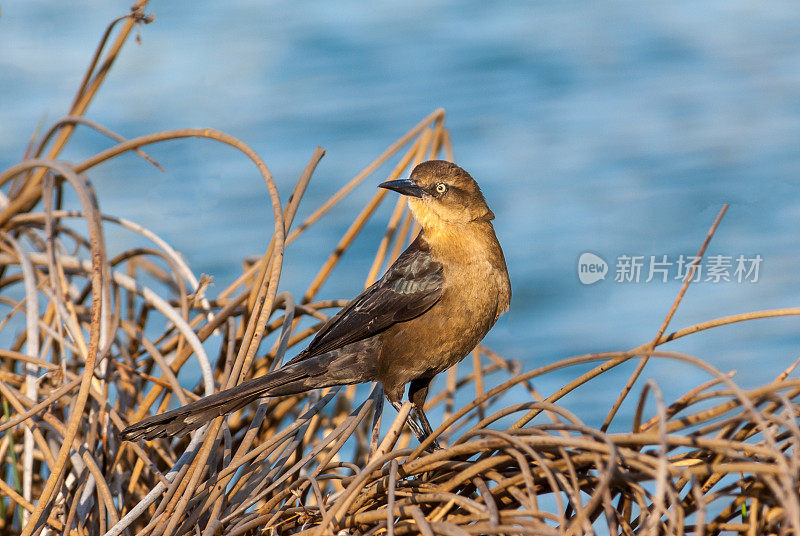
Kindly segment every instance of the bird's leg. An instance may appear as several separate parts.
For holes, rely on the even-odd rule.
[[[410,416],[405,420],[408,426],[418,439],[421,442],[427,437],[424,431],[416,421]],[[400,401],[394,401],[390,400],[390,402],[395,409],[400,412],[402,405]]]
[[[413,408],[412,413],[421,426],[426,438],[433,435],[433,430],[424,411],[424,405],[428,392],[431,383],[433,378],[420,378],[411,381],[409,385],[409,398],[413,404]],[[434,437],[431,446],[435,449],[441,448]],[[424,439],[420,437],[420,442]]]

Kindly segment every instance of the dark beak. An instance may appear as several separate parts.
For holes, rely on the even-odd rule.
[[[378,187],[384,188],[395,191],[401,194],[414,197],[421,198],[425,191],[420,187],[411,179],[399,179],[397,180],[387,181],[378,185]]]

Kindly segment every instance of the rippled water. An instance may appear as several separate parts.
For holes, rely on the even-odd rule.
[[[795,306],[800,302],[797,175],[800,168],[800,13],[790,1],[620,2],[379,2],[366,9],[362,2],[152,2],[157,22],[141,29],[142,45],[129,43],[87,115],[127,137],[177,127],[215,127],[243,139],[267,160],[285,197],[317,143],[328,151],[302,207],[301,218],[425,114],[445,106],[458,162],[478,179],[498,217],[495,224],[508,258],[514,289],[512,309],[487,338],[490,345],[529,368],[577,353],[631,348],[653,337],[679,288],[679,282],[617,283],[612,280],[619,255],[676,258],[696,252],[722,203],[733,204],[708,250],[711,255],[762,257],[758,283],[701,283],[691,288],[672,325],[676,328],[724,315],[758,309]],[[155,147],[150,151],[168,170],[164,175],[131,156],[109,164],[91,174],[105,211],[146,223],[184,253],[194,270],[215,275],[219,290],[236,276],[243,256],[263,251],[272,223],[265,189],[252,165],[233,151],[202,141],[181,141]],[[36,124],[63,116],[105,23],[128,9],[127,2],[16,2],[4,3],[0,27],[0,167],[16,162]],[[795,319],[779,319],[727,327],[679,341],[668,347],[703,357],[722,370],[739,369],[739,383],[751,385],[771,379],[797,357],[800,340]],[[298,294],[373,189],[366,185],[288,252],[282,287]],[[320,297],[351,297],[361,286],[382,229],[377,221],[345,256],[339,273],[322,289]],[[633,367],[631,363],[567,399],[568,406],[590,422],[605,416],[595,401],[619,390]],[[649,364],[644,377],[658,377],[669,398],[707,377],[682,365],[661,361]],[[611,276],[589,287],[578,282],[577,258],[589,250],[610,263]],[[82,130],[62,156],[79,159],[107,146],[103,138]],[[571,368],[541,379],[539,389],[549,393],[580,372]],[[131,246],[130,235],[111,234],[119,248]]]

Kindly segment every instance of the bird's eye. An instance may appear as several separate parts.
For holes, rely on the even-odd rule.
[[[446,192],[447,188],[447,186],[443,183],[438,183],[436,186],[436,192],[440,194],[442,194]]]

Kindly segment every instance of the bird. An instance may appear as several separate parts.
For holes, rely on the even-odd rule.
[[[374,381],[381,382],[387,400],[399,411],[406,384],[412,408],[407,424],[421,442],[434,433],[423,407],[433,378],[462,360],[475,348],[510,305],[511,285],[504,255],[493,226],[494,213],[490,209],[478,184],[467,171],[450,161],[430,160],[417,164],[408,177],[383,182],[377,186],[407,196],[409,209],[421,228],[415,239],[378,280],[351,301],[321,327],[307,347],[279,369],[170,411],[143,419],[121,431],[122,440],[132,441],[184,435],[222,415],[231,413],[260,398],[296,394],[314,389]]]

